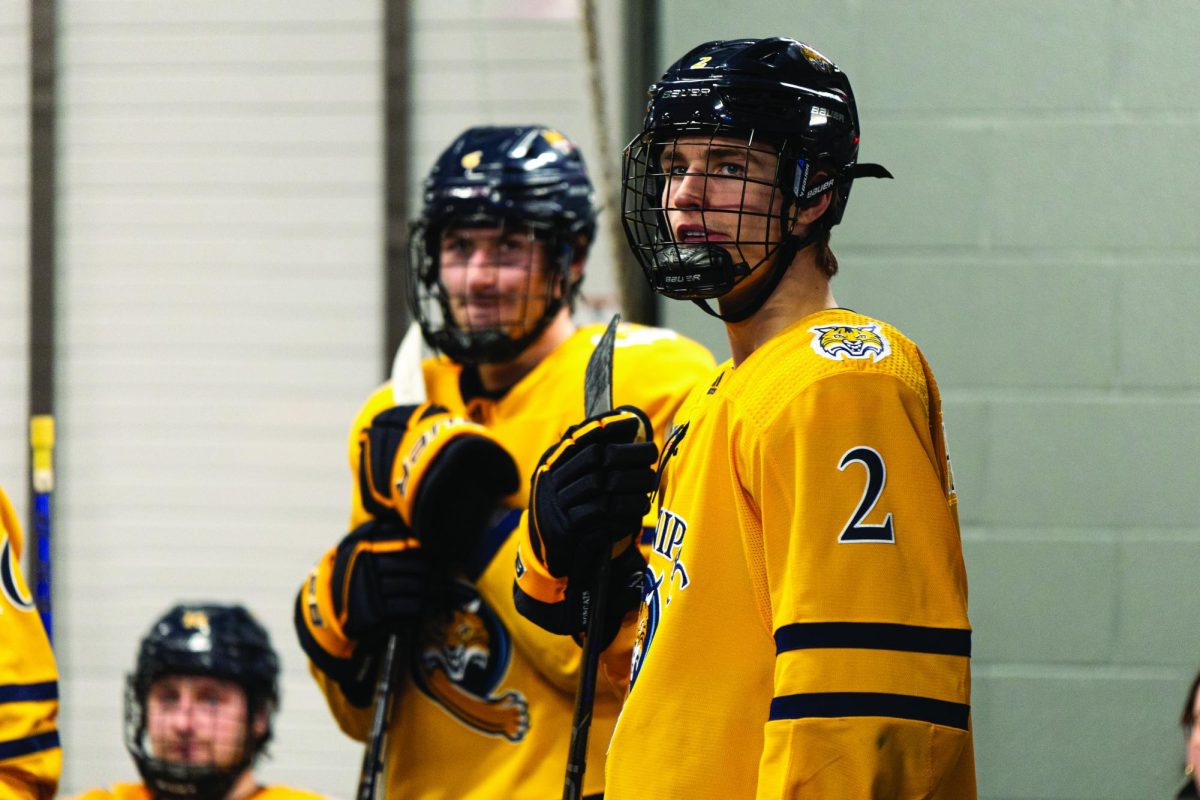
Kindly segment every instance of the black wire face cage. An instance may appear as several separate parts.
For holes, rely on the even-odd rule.
[[[802,159],[788,159],[788,141],[756,139],[754,131],[734,130],[717,125],[692,125],[652,129],[636,137],[624,150],[622,220],[628,241],[653,290],[673,299],[704,299],[720,297],[772,258],[791,235],[800,205],[794,201],[806,187],[811,167]]]
[[[409,305],[429,345],[459,363],[497,363],[513,360],[538,338],[578,286],[571,281],[570,268],[576,253],[575,244],[548,224],[497,217],[453,218],[439,224],[415,223],[410,233],[410,256]],[[447,282],[447,266],[454,267]]]
[[[130,675],[126,680],[124,734],[126,747],[152,796],[158,798],[197,800],[222,800],[229,792],[238,778],[253,764],[265,738],[255,740],[253,722],[258,706],[248,692],[246,715],[241,728],[234,733],[240,740],[236,746],[236,755],[224,766],[214,763],[204,763],[203,753],[195,762],[184,763],[167,759],[156,753],[149,731],[147,694],[148,686],[138,681],[135,675]],[[237,727],[237,722],[231,722],[229,728]]]

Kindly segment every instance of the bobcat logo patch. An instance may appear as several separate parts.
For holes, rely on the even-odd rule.
[[[462,724],[482,735],[504,738],[511,742],[520,742],[525,736],[530,724],[527,701],[521,692],[499,688],[508,671],[511,658],[511,643],[507,629],[470,584],[459,581],[452,586],[453,611],[426,626],[421,646],[417,650],[413,667],[415,682],[421,691]]]
[[[814,352],[823,357],[832,360],[860,360],[870,358],[877,362],[891,353],[889,342],[876,324],[855,325],[820,326],[809,330],[815,335],[810,343]]]

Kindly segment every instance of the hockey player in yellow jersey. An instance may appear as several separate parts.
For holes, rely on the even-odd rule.
[[[56,724],[58,708],[57,666],[31,592],[26,585],[19,566],[22,547],[21,529],[10,501],[0,487],[0,797],[50,798],[54,797],[60,774],[62,756]]]
[[[296,628],[314,674],[341,728],[355,739],[366,740],[383,633],[399,629],[408,645],[384,754],[386,796],[416,800],[455,799],[547,800],[561,796],[580,652],[574,640],[548,633],[516,613],[511,588],[517,542],[513,535],[538,458],[582,412],[585,364],[604,326],[575,326],[570,315],[594,229],[593,193],[580,152],[562,133],[540,126],[469,128],[440,156],[425,182],[423,209],[411,233],[410,307],[435,355],[421,365],[427,405],[397,405],[392,385],[383,385],[369,397],[352,425],[349,457],[354,483],[349,535],[324,555],[304,582],[297,599]],[[659,442],[689,388],[714,366],[707,350],[667,330],[622,324],[617,337],[613,396],[646,409]],[[597,700],[590,744],[592,764],[583,794],[597,798],[602,790],[604,753],[622,696],[615,690]],[[641,594],[635,584],[645,562],[635,550],[614,573],[633,608]],[[652,529],[653,519],[638,511],[631,523]]]
[[[272,737],[272,719],[279,702],[279,661],[265,630],[242,605],[188,603],[175,606],[156,621],[140,643],[135,670],[127,679],[125,702],[125,743],[143,780],[139,783],[119,783],[108,789],[93,789],[79,796],[79,800],[320,800],[320,795],[282,786],[264,786],[257,782],[252,768]]]
[[[970,631],[955,491],[948,460],[937,384],[918,347],[888,323],[839,307],[829,285],[838,263],[829,247],[830,228],[840,221],[854,178],[892,176],[879,165],[858,164],[859,124],[849,80],[831,61],[801,41],[774,39],[707,42],[682,57],[652,89],[644,128],[625,151],[623,217],[628,240],[654,289],[670,298],[695,301],[724,322],[733,357],[690,393],[659,461],[658,518],[638,623],[618,636],[605,655],[610,665],[626,662],[630,688],[607,754],[607,800],[647,797],[966,800],[976,797],[970,711]],[[597,485],[585,501],[558,488],[580,444],[566,439],[538,468],[517,574],[517,589],[547,604],[568,591],[571,577],[555,566],[587,530],[574,522],[581,503],[603,503],[609,490]],[[589,426],[636,428],[627,409],[588,422]]]

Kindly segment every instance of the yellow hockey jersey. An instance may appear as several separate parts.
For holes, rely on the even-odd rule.
[[[838,308],[808,316],[779,334],[735,367],[726,362],[684,402],[667,446],[645,597],[633,644],[631,686],[609,749],[606,800],[652,797],[848,800],[885,797],[969,800],[976,796],[969,704],[970,633],[955,491],[947,457],[938,388],[919,348],[890,325]]]
[[[153,796],[143,784],[117,783],[109,789],[93,789],[77,796],[74,800],[153,800]],[[267,786],[259,788],[245,800],[326,800],[325,796],[282,786]]]
[[[543,452],[584,415],[584,367],[604,327],[595,324],[580,329],[498,399],[471,388],[473,373],[440,356],[423,363],[428,399],[488,427],[512,455],[520,473],[520,490],[506,501],[512,511],[488,532],[477,551],[469,555],[467,572],[456,585],[453,621],[447,628],[426,631],[395,703],[385,758],[387,796],[409,798],[494,798],[544,800],[561,796],[581,650],[570,638],[549,634],[517,614],[512,600],[512,571],[518,542],[512,534],[525,502],[531,476]],[[712,357],[703,347],[668,330],[621,324],[616,338],[613,378],[614,402],[639,406],[649,414],[660,446],[674,413],[692,386],[714,368]],[[354,643],[346,639],[336,618],[329,584],[334,550],[330,550],[307,577],[297,602],[297,627],[313,673],[342,729],[354,738],[365,740],[369,729],[369,697],[348,698],[337,678],[354,656]],[[604,754],[622,696],[613,691],[596,699],[584,793],[591,796],[602,791]],[[358,474],[358,433],[377,414],[393,405],[391,386],[383,386],[370,397],[355,420],[350,439],[351,472]],[[355,483],[350,528],[368,520]]]
[[[0,797],[49,798],[55,795],[61,769],[62,757],[56,723],[58,709],[57,666],[32,595],[22,576],[19,564],[22,542],[21,530],[12,505],[0,488]]]

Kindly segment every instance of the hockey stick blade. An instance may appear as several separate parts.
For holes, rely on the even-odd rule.
[[[396,352],[391,369],[390,381],[395,405],[415,405],[424,402],[426,397],[422,366],[423,355],[423,338],[419,324],[414,321],[409,326]]]
[[[584,392],[585,396],[585,415],[589,418],[612,410],[612,366],[616,332],[620,319],[620,314],[614,314],[603,334],[598,341],[590,357],[585,370]]]
[[[601,558],[594,583],[584,591],[582,599],[586,617],[586,636],[583,646],[582,663],[577,691],[563,795],[563,800],[580,800],[587,757],[587,747],[594,704],[599,657],[601,648],[596,644],[600,637],[605,613],[606,591],[611,562],[609,558]],[[590,418],[611,410],[613,405],[612,390],[612,369],[615,338],[620,316],[615,313],[594,349],[586,366],[584,387],[586,416]]]

